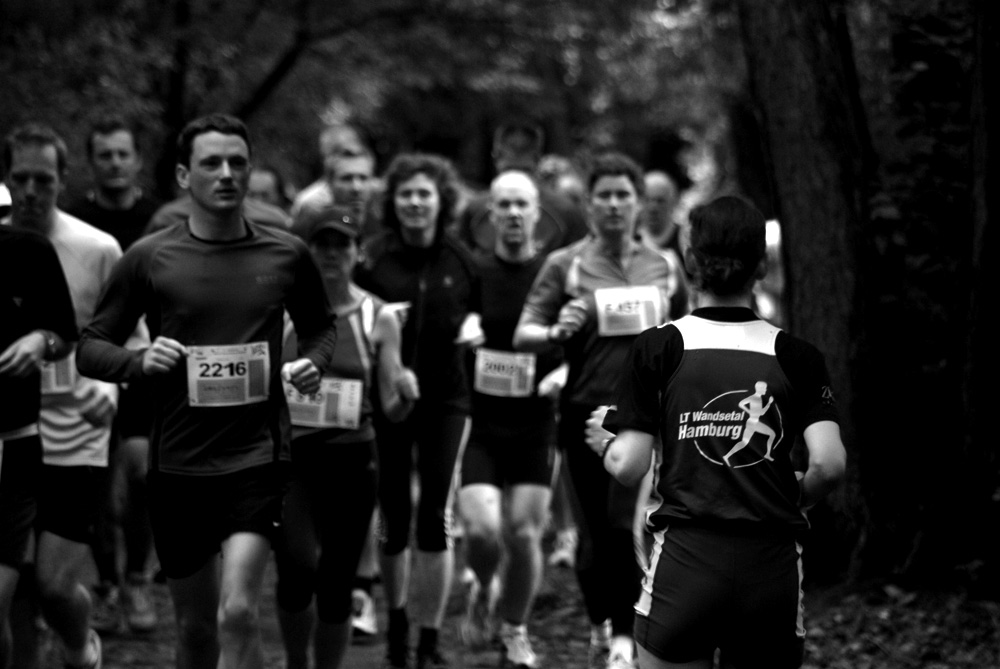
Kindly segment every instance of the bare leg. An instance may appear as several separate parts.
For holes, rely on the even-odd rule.
[[[481,586],[488,587],[499,565],[501,554],[500,538],[501,510],[501,491],[492,485],[484,484],[472,484],[461,489],[458,496],[465,532],[467,550],[466,555],[467,564],[474,571]]]
[[[262,669],[264,663],[261,633],[259,622],[259,607],[266,567],[270,554],[270,542],[262,535],[241,531],[229,537],[223,543],[221,586],[218,615],[220,648],[223,664],[228,669]]]
[[[403,608],[407,605],[410,576],[410,549],[408,548],[396,555],[381,555],[380,560],[382,575],[382,581],[388,602],[388,607],[396,609]]]
[[[90,547],[86,544],[75,542],[48,532],[42,532],[38,542],[36,570],[43,612],[48,623],[64,643],[68,662],[81,665],[86,660],[91,602],[88,590],[81,582],[81,574],[91,557]]]
[[[508,555],[503,582],[503,594],[499,607],[499,612],[504,621],[514,624],[523,624],[527,618],[541,582],[543,557],[541,547],[541,541],[552,493],[548,487],[530,484],[516,485],[509,491],[505,529],[505,543]]]
[[[190,576],[180,579],[167,579],[174,606],[178,633],[176,657],[177,669],[216,669],[220,656],[217,618],[220,588],[219,577],[220,561],[217,555],[209,559],[203,567]]]
[[[417,550],[414,565],[414,573],[416,584],[414,595],[417,610],[416,617],[422,627],[427,628],[440,629],[445,615],[447,602],[449,597],[454,566],[454,552],[452,547],[440,552],[429,552]]]

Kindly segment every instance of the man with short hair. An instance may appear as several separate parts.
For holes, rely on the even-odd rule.
[[[90,546],[107,471],[110,434],[118,397],[118,386],[77,374],[71,357],[43,376],[40,421],[44,465],[38,502],[36,571],[43,614],[63,642],[68,666],[93,668],[101,665],[101,641],[89,623],[91,598],[81,579],[90,559]],[[121,251],[115,238],[57,209],[56,200],[66,174],[67,152],[65,143],[50,127],[31,123],[12,130],[3,144],[3,161],[12,196],[11,225],[43,234],[55,247],[71,293],[78,327],[87,324]]]
[[[13,599],[35,520],[42,462],[42,446],[38,431],[40,400],[40,368],[69,353],[77,331],[71,298],[59,260],[50,242],[40,235],[0,225],[0,403],[3,407],[0,417],[0,669],[9,667],[13,651],[9,620]]]
[[[124,251],[141,236],[150,219],[161,203],[143,190],[138,183],[143,164],[137,132],[120,116],[110,116],[98,120],[91,128],[86,142],[88,161],[94,180],[94,187],[80,200],[66,208],[69,213],[114,236]]]
[[[177,182],[191,197],[192,213],[186,221],[136,243],[117,267],[92,321],[83,332],[78,357],[80,370],[117,383],[155,376],[149,499],[156,548],[173,597],[178,627],[177,664],[186,669],[215,669],[219,662],[229,669],[263,666],[258,610],[271,541],[279,528],[289,455],[289,416],[282,389],[282,378],[306,395],[318,391],[320,372],[331,357],[337,333],[319,272],[305,244],[285,231],[257,225],[244,219],[243,208],[251,167],[251,144],[246,126],[234,117],[217,114],[195,119],[182,130],[178,140]],[[299,359],[280,365],[283,314],[287,309],[300,337]],[[149,348],[132,352],[122,346],[141,315],[145,314],[153,341]]]
[[[657,252],[667,260],[675,277],[676,286],[672,291],[670,314],[671,319],[679,318],[688,312],[688,296],[687,281],[684,274],[679,241],[679,227],[674,218],[679,193],[675,181],[665,172],[657,170],[645,172],[644,179],[646,195],[637,225],[636,233],[639,240],[648,248]]]
[[[539,194],[540,219],[534,231],[537,250],[543,255],[576,241],[586,236],[588,231],[584,211],[555,191],[544,187]],[[495,131],[492,154],[496,174],[511,170],[519,170],[534,175],[542,156],[544,138],[542,129],[533,122],[518,121],[502,125]],[[496,232],[490,222],[489,193],[481,193],[472,199],[459,218],[456,231],[458,238],[474,255],[489,257],[493,252]]]
[[[327,160],[326,182],[330,191],[332,204],[346,208],[362,222],[362,240],[368,239],[379,229],[370,211],[370,206],[376,185],[374,155],[364,149],[360,154],[352,155],[341,154],[332,156]],[[304,202],[298,209],[297,220],[308,214],[315,213],[320,208],[309,202]]]
[[[304,210],[317,211],[334,203],[333,193],[330,187],[329,176],[333,160],[341,156],[357,156],[369,152],[359,130],[350,124],[335,123],[324,127],[319,136],[318,144],[324,172],[317,180],[305,187],[295,196],[290,211],[291,215],[297,218]]]
[[[152,548],[152,541],[145,501],[145,491],[150,423],[148,396],[141,383],[121,389],[120,406],[110,450],[110,475],[93,547],[99,581],[94,592],[96,596],[92,613],[92,625],[99,632],[118,632],[126,621],[133,631],[148,632],[156,627],[157,617],[151,597],[147,564]],[[121,116],[111,115],[102,118],[92,125],[86,141],[88,159],[95,186],[80,200],[68,208],[69,213],[114,236],[124,251],[141,237],[148,223],[160,204],[138,185],[143,164],[137,132]],[[120,527],[126,561],[124,580],[118,564]],[[148,343],[144,327],[139,343]]]
[[[507,665],[529,669],[538,665],[528,637],[526,623],[542,577],[541,541],[551,497],[555,436],[555,409],[552,398],[539,395],[538,382],[559,365],[562,356],[556,348],[541,354],[514,352],[513,336],[525,299],[546,258],[535,250],[534,230],[539,218],[538,190],[531,178],[523,171],[506,171],[493,180],[490,191],[490,219],[496,231],[495,254],[478,262],[481,282],[485,343],[475,354],[472,405],[472,432],[463,457],[459,507],[466,530],[467,562],[476,575],[469,592],[467,614],[461,629],[464,642],[473,646],[492,641],[494,609],[501,618],[500,635]],[[498,579],[502,547],[507,550],[502,579]]]

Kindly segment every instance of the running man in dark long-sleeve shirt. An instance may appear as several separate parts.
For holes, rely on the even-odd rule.
[[[240,214],[250,172],[250,144],[245,126],[235,118],[218,115],[196,119],[182,131],[178,145],[177,182],[191,194],[195,209],[187,222],[138,242],[117,266],[92,322],[83,332],[76,362],[86,374],[114,382],[150,376],[155,404],[149,482],[150,511],[157,551],[178,611],[178,666],[215,668],[220,654],[226,667],[262,666],[257,612],[271,538],[279,526],[285,471],[281,464],[289,458],[289,420],[281,384],[282,376],[306,395],[319,389],[320,372],[332,355],[336,337],[334,320],[318,271],[305,245],[289,234],[248,223]],[[280,366],[282,317],[287,309],[300,335],[300,358]],[[138,318],[145,313],[153,344],[141,352],[121,347]],[[221,575],[215,558],[222,548]]]

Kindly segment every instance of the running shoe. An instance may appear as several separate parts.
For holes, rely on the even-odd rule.
[[[355,639],[365,639],[373,637],[378,631],[376,611],[374,600],[367,592],[361,589],[355,589],[352,593],[352,628]]]
[[[501,667],[510,667],[514,669],[536,669],[538,665],[538,659],[531,646],[525,625],[516,626],[504,624],[500,634],[504,649],[501,661]]]
[[[628,659],[624,656],[616,653],[609,656],[606,666],[606,669],[637,669],[637,666],[634,660]]]
[[[578,539],[576,528],[571,527],[562,530],[557,533],[554,548],[548,559],[547,564],[553,567],[564,567],[572,569],[575,565],[576,554]]]
[[[87,647],[89,651],[88,655],[94,659],[82,665],[76,665],[66,662],[64,665],[66,669],[102,669],[103,664],[101,639],[95,630],[90,629],[88,634]]]
[[[403,648],[402,650],[389,648],[383,665],[383,669],[409,669],[409,652],[407,648]]]
[[[451,665],[447,658],[436,648],[429,651],[418,651],[416,665],[416,669],[449,669]]]
[[[90,623],[92,629],[105,634],[115,634],[123,632],[125,628],[125,622],[120,589],[116,586],[108,584],[103,584],[93,589]]]
[[[468,585],[466,615],[461,624],[460,631],[462,642],[471,649],[478,649],[486,647],[494,640],[496,631],[494,617],[494,611],[499,595],[499,578],[494,576],[488,589],[483,590],[477,578]]]
[[[588,651],[588,661],[587,665],[588,669],[605,669],[610,661],[611,627],[610,620],[606,620],[601,625],[591,626],[591,630],[590,645]]]
[[[148,579],[141,575],[130,575],[126,587],[126,618],[130,629],[137,633],[149,633],[156,629],[158,622],[158,616],[151,595],[151,587]]]

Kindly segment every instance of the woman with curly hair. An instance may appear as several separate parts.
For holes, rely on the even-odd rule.
[[[416,552],[414,564],[416,614],[420,627],[416,668],[427,669],[448,666],[436,643],[449,592],[454,560],[448,529],[455,466],[468,436],[470,401],[464,361],[464,349],[482,338],[478,322],[478,279],[471,256],[444,232],[452,222],[459,197],[459,180],[452,165],[441,157],[425,154],[401,154],[393,160],[385,176],[383,234],[368,245],[365,261],[357,273],[357,283],[388,302],[402,320],[402,364],[416,372],[422,394],[410,416],[400,424],[382,422],[376,426],[380,463],[379,500],[384,522],[382,577],[389,605],[387,660],[390,667],[407,667],[409,652],[407,602],[410,577],[411,471],[416,466],[420,492],[416,510]]]

